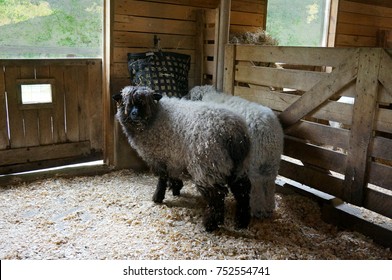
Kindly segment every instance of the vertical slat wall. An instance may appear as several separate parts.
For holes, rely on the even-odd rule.
[[[93,154],[96,156],[102,152],[103,144],[103,132],[102,128],[103,120],[102,91],[102,61],[98,59],[82,60],[62,59],[58,60],[0,60],[0,112],[0,173],[7,173],[58,165],[65,163],[67,158],[74,162]],[[52,90],[52,103],[43,107],[39,104],[23,107],[20,102],[18,81],[24,79],[33,80],[37,79],[50,80],[55,84]]]
[[[386,29],[392,29],[392,8],[389,3],[389,7],[372,5],[372,4],[359,3],[352,1],[344,0],[340,0],[338,5],[336,29],[335,46],[338,47],[374,47],[378,46],[377,41],[377,34],[379,30]]]
[[[288,47],[230,46],[226,47],[225,68],[225,91],[268,106],[277,112],[285,128],[285,148],[280,170],[280,175],[343,199],[344,201],[363,206],[392,219],[392,75],[390,70],[392,66],[392,59],[390,51],[377,48],[310,48]],[[323,72],[295,69],[284,69],[284,64],[303,65],[332,68],[332,72]],[[255,66],[255,62],[283,62],[283,70],[270,67]],[[342,96],[355,98],[354,104],[341,103],[336,100]],[[340,127],[332,126],[331,122],[338,122]]]

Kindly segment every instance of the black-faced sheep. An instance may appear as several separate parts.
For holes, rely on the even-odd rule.
[[[283,151],[283,131],[280,123],[277,117],[271,109],[256,103],[248,101],[242,98],[218,92],[211,86],[197,86],[190,90],[189,94],[185,97],[192,100],[201,100],[210,103],[217,103],[241,115],[245,118],[248,128],[251,140],[249,178],[251,182],[250,205],[250,211],[252,216],[259,218],[263,218],[271,216],[275,208],[275,180],[277,176],[279,168],[281,156]]]
[[[166,188],[168,178],[185,179],[191,178],[207,204],[204,215],[204,226],[207,231],[214,231],[224,220],[224,200],[227,193],[226,183],[233,193],[237,203],[236,216],[236,222],[238,227],[247,227],[250,219],[249,208],[249,202],[250,182],[246,173],[248,169],[248,155],[250,147],[250,142],[246,124],[242,117],[226,109],[210,104],[165,97],[154,93],[149,87],[140,87],[128,86],[123,89],[122,93],[113,97],[118,102],[116,118],[120,123],[131,145],[159,177],[157,189],[153,199],[156,200],[163,199],[161,192]]]

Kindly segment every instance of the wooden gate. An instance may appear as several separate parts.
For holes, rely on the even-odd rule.
[[[98,59],[61,59],[57,60],[0,60],[0,174],[4,174],[55,166],[102,158],[102,76],[102,61]],[[42,102],[28,101],[23,101],[22,85],[38,85],[50,85],[51,91],[48,100]],[[38,92],[38,96],[43,94]]]
[[[224,91],[270,107],[278,113],[285,130],[285,149],[280,171],[280,175],[340,198],[347,202],[358,205],[392,218],[392,59],[388,50],[371,48],[342,49],[322,48],[238,46],[229,45],[226,49]],[[337,102],[342,96],[350,98],[356,102]],[[331,126],[332,122],[339,123],[338,127]]]

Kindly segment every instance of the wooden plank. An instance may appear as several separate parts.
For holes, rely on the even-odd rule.
[[[203,32],[204,30],[205,14],[203,10],[197,10],[195,11],[196,17],[196,29],[195,40],[194,44],[196,48],[195,49],[195,56],[194,54],[195,64],[194,75],[196,84],[202,84],[203,70],[204,48],[204,34]]]
[[[293,94],[282,93],[278,91],[271,90],[271,88],[263,86],[250,85],[250,88],[246,87],[239,86],[235,86],[234,91],[234,95],[241,97],[253,102],[259,103],[272,109],[276,111],[283,111],[287,108],[293,103],[301,97]]]
[[[39,180],[58,178],[73,178],[76,176],[96,176],[105,174],[112,171],[112,168],[106,165],[100,165],[96,165],[76,166],[69,166],[54,170],[41,170],[37,172],[31,172],[20,174],[12,174],[0,177],[0,186],[6,186],[17,185],[22,182],[26,183],[35,182]],[[64,160],[50,160],[45,162],[41,162],[37,169],[43,169],[47,167],[58,166],[62,166],[69,165],[73,163],[78,163],[80,162],[68,158]],[[92,159],[88,157],[83,159],[83,161],[89,161]],[[27,170],[33,170],[35,166],[30,165],[32,169]],[[0,173],[5,172],[0,168]],[[46,162],[50,163],[46,166]]]
[[[225,49],[224,66],[223,87],[223,91],[230,94],[234,95],[234,85],[235,75],[234,77],[235,69],[235,53],[236,49],[234,45],[226,45]]]
[[[302,47],[289,47],[267,46],[238,45],[236,52],[236,60],[243,61],[251,61],[270,62],[274,63],[277,62],[296,65],[328,66],[338,67],[337,66],[355,52],[355,50],[347,48],[338,49],[328,48]]]
[[[363,205],[366,171],[368,159],[368,150],[372,136],[378,89],[378,76],[381,54],[380,49],[360,49],[360,53],[357,83],[357,90],[356,101],[354,105],[353,117],[347,161],[347,168],[345,176],[344,199],[348,202],[358,205]]]
[[[340,22],[356,24],[361,25],[373,26],[383,28],[389,28],[392,24],[392,17],[383,17],[375,14],[373,15],[368,15],[361,13],[361,14],[345,12],[340,11],[342,12],[339,12],[339,20]]]
[[[390,139],[382,137],[374,137],[370,147],[370,156],[377,158],[388,160],[392,161],[392,139]]]
[[[53,109],[51,108],[49,109],[40,109],[38,113],[39,131],[39,145],[45,145],[52,144],[54,143],[53,138],[53,116],[52,118],[53,113]]]
[[[10,138],[10,147],[15,148],[24,147],[25,145],[24,129],[23,116],[19,109],[18,99],[17,92],[17,85],[16,81],[20,76],[20,68],[16,66],[10,66],[6,67],[5,78],[6,89],[8,102],[9,120]]]
[[[40,60],[34,59],[0,59],[0,64],[7,67],[10,66],[20,67],[21,66],[31,66],[35,67],[48,66],[71,66],[86,65],[87,63],[98,62],[96,61],[101,61],[101,59],[93,59],[91,58],[87,59],[83,59],[77,58],[75,59],[68,58],[64,59],[44,59]]]
[[[88,73],[88,66],[84,66],[82,67],[78,67],[77,72],[78,72],[77,89],[77,105],[78,119],[79,137],[79,141],[84,141],[89,140],[89,130],[88,126],[95,124],[89,123],[90,119],[89,108],[88,104],[91,100],[87,98],[89,90]],[[93,98],[93,96],[89,96]]]
[[[53,109],[57,101],[56,98],[56,84],[52,89],[52,104],[51,108],[40,108],[37,115],[38,119],[39,129],[39,144],[44,145],[53,144],[53,117],[54,113]],[[38,65],[36,68],[36,78],[51,78],[50,66],[42,66]]]
[[[385,88],[389,94],[391,97],[392,95],[392,71],[391,73],[392,65],[392,59],[390,55],[385,51],[382,51],[381,58],[381,60],[379,74],[378,78],[381,83]]]
[[[58,159],[83,155],[86,155],[90,153],[90,141],[83,141],[85,142],[68,143],[53,145],[38,146],[36,147],[22,148],[0,151],[0,166],[4,165],[8,165],[22,163],[54,159]]]
[[[347,228],[361,233],[372,238],[376,242],[386,247],[392,247],[392,228],[386,224],[381,224],[371,221],[367,218],[360,214],[358,210],[354,208],[350,205],[345,203],[331,203],[329,204],[324,204],[322,210],[322,219],[327,222],[334,224],[340,227]]]
[[[97,63],[93,64],[88,64],[88,90],[86,94],[88,117],[88,125],[89,133],[88,137],[90,141],[91,145],[91,149],[98,151],[102,151],[103,147],[103,130],[102,126],[103,120],[103,110],[102,77],[102,63]]]
[[[159,0],[159,2],[164,3],[175,4],[179,4],[179,5],[195,7],[208,8],[217,8],[219,4],[220,0],[180,0],[182,1],[174,0]]]
[[[66,66],[64,73],[64,81],[65,91],[64,89],[65,97],[65,106],[66,112],[65,110],[66,120],[66,133],[67,141],[74,142],[79,142],[79,108],[78,85],[79,82],[85,82],[79,80],[79,75],[78,66]]]
[[[381,109],[381,108],[376,111],[375,121],[374,126],[375,130],[380,131],[391,133],[392,133],[392,110],[388,109]]]
[[[370,1],[366,0],[348,0],[350,1],[343,0],[345,1],[340,1],[340,10],[342,11],[360,14],[377,15],[381,17],[392,17],[392,3],[388,0],[374,0]],[[352,2],[354,2],[359,2],[358,3],[354,3]],[[362,2],[364,3],[359,3],[360,2]]]
[[[312,143],[317,143],[321,145],[326,145],[340,148],[346,150],[348,147],[349,130],[337,129],[332,127],[311,122],[307,121],[300,121],[289,129],[286,133],[286,135],[295,137],[303,139]]]
[[[368,182],[375,185],[379,186],[382,188],[392,191],[392,167],[381,163],[375,162],[371,162],[369,166],[368,177]]]
[[[303,117],[315,109],[356,77],[358,64],[358,51],[356,53],[337,67],[334,71],[304,94],[294,103],[280,115],[280,119],[284,127],[287,127],[295,123]]]
[[[130,53],[143,53],[151,51],[150,49],[136,48],[114,48],[113,53],[113,63],[127,63],[127,54]],[[181,50],[177,49],[173,50],[169,49],[163,49],[163,51],[170,51],[182,54],[186,54],[191,56],[191,63],[195,63],[195,57],[194,59],[195,51],[196,50]]]
[[[269,67],[254,66],[242,65],[237,65],[235,68],[235,81],[253,84],[261,85],[265,85],[275,87],[284,88],[290,88],[299,90],[306,91],[310,89],[316,84],[329,75],[329,74],[322,72],[280,69]]]
[[[290,137],[285,137],[284,144],[284,155],[300,160],[304,165],[310,165],[318,167],[327,171],[330,170],[343,174],[345,170],[346,157],[344,154],[335,152],[333,150],[318,146],[306,143],[301,142],[294,138]]]
[[[10,144],[9,142],[8,135],[8,122],[6,98],[5,79],[5,74],[3,66],[0,63],[0,117],[0,150],[6,149]]]
[[[140,32],[162,34],[190,35],[195,35],[196,29],[195,22],[164,19],[151,18],[135,17],[133,16],[115,15],[114,23],[113,25],[114,31],[125,31]]]
[[[368,188],[366,190],[366,195],[364,205],[364,207],[370,210],[390,218],[392,218],[392,196],[372,189]]]
[[[248,2],[240,1],[236,0],[232,0],[231,7],[232,12],[235,11],[252,13],[263,14],[264,8],[266,5],[266,1]]]
[[[23,117],[24,126],[25,142],[26,147],[37,146],[39,145],[39,136],[38,113],[38,109],[28,110],[22,110],[20,105],[17,110],[21,110]],[[25,79],[32,79],[37,78],[37,72],[35,66],[20,66],[20,78]],[[19,87],[18,88],[18,95],[21,94]]]
[[[326,173],[327,172],[321,172],[308,166],[302,166],[298,165],[286,160],[282,160],[279,171],[279,175],[283,176],[306,185],[317,189],[323,192],[333,195],[337,197],[342,197],[343,185],[343,181]]]
[[[367,37],[363,36],[351,35],[337,34],[336,39],[336,45],[342,47],[374,47],[377,45],[377,41],[375,36],[373,37]]]
[[[182,20],[195,20],[195,16],[193,13],[194,8],[189,6],[171,5],[173,4],[158,3],[143,1],[115,0],[114,5],[115,13],[117,14],[137,16],[148,17],[162,18]]]
[[[339,23],[339,33],[341,34],[350,35],[354,35],[368,37],[375,37],[377,33],[378,28],[373,26],[361,26],[359,29],[357,24],[347,23]]]
[[[155,34],[151,33],[144,33],[121,31],[115,31],[113,34],[113,44],[115,50],[117,47],[126,48],[149,48],[149,50],[154,50],[154,46],[153,41]],[[194,36],[184,35],[159,34],[160,43],[161,49],[194,50],[195,48]]]
[[[253,26],[260,27],[260,29],[263,25],[264,18],[262,14],[246,12],[242,12],[234,11],[232,10],[230,14],[230,24],[235,25]]]
[[[50,66],[50,76],[55,79],[55,88],[54,95],[55,102],[54,104],[52,117],[53,141],[55,143],[62,143],[66,141],[65,113],[65,89],[64,78],[66,67],[62,66],[52,65],[54,66]]]

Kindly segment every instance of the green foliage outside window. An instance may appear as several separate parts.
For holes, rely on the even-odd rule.
[[[325,32],[324,23],[326,8],[327,5],[330,0],[268,0],[267,25],[266,29],[268,33],[279,41],[279,45],[286,46],[322,46]]]
[[[103,19],[103,0],[49,0],[45,1],[35,0],[0,0],[0,58],[46,58],[81,57],[102,57]]]

